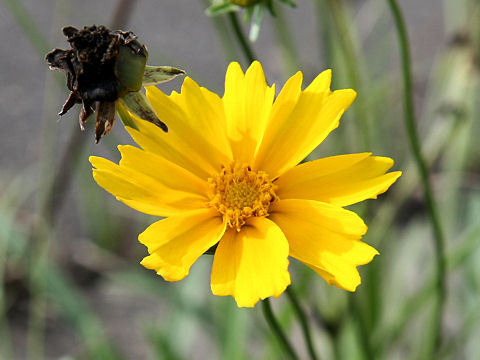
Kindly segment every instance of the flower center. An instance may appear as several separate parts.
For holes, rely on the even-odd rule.
[[[208,206],[213,207],[223,215],[224,220],[230,227],[240,231],[240,229],[245,223],[246,219],[252,216],[256,216],[260,217],[267,216],[270,203],[278,199],[275,193],[276,187],[270,180],[267,174],[263,171],[253,172],[249,165],[233,163],[228,166],[223,166],[219,174],[208,179],[210,189]]]

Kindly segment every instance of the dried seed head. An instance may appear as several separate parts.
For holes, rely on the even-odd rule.
[[[140,44],[133,33],[116,30],[112,31],[103,26],[98,26],[93,25],[79,30],[71,26],[63,27],[63,32],[71,46],[70,50],[54,49],[46,55],[46,60],[51,69],[63,70],[66,74],[67,85],[71,92],[59,115],[63,115],[77,103],[82,103],[83,107],[79,120],[83,131],[85,123],[93,113],[94,105],[98,102],[97,110],[96,137],[97,142],[101,137],[109,132],[113,125],[115,118],[115,101],[131,92],[137,92],[141,89],[148,53],[144,45]]]

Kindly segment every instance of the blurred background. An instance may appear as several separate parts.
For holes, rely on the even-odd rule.
[[[208,17],[204,13],[212,1],[192,0],[0,0],[0,8],[0,240],[0,359],[286,359],[258,309],[238,309],[233,299],[211,296],[209,282],[212,256],[202,256],[184,281],[169,284],[138,263],[147,252],[136,236],[156,219],[139,213],[118,202],[93,182],[88,155],[101,155],[118,162],[117,144],[132,143],[119,119],[111,133],[95,145],[92,119],[83,133],[78,126],[79,105],[60,119],[56,116],[68,94],[63,73],[49,71],[43,56],[53,48],[69,48],[60,28],[64,26],[104,25],[133,31],[149,49],[149,65],[171,65],[183,69],[200,84],[222,95],[225,70],[229,61],[239,61],[245,70],[248,63],[232,30],[231,16]],[[276,17],[266,14],[257,41],[250,44],[265,70],[267,81],[281,87],[295,71],[302,70],[307,84],[323,69],[333,68],[333,88],[356,88],[359,97],[343,117],[341,125],[310,157],[367,151],[394,158],[403,175],[387,194],[351,208],[361,214],[370,228],[364,239],[382,253],[369,265],[360,268],[363,282],[355,294],[327,286],[323,279],[293,259],[290,266],[294,287],[311,324],[316,348],[321,359],[432,359],[477,359],[480,351],[480,148],[478,144],[480,107],[479,85],[480,5],[477,0],[401,0],[411,44],[415,109],[421,146],[429,167],[445,241],[447,296],[443,310],[440,345],[434,343],[436,290],[434,241],[417,170],[405,131],[401,64],[395,27],[386,0],[298,0],[296,9],[274,0]],[[302,359],[307,357],[299,326],[285,295],[273,301],[274,310]],[[181,89],[181,77],[159,87],[166,92]],[[247,36],[250,24],[242,22],[243,10],[235,14]]]

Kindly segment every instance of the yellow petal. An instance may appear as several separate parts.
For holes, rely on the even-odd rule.
[[[303,78],[303,74],[301,72],[297,72],[296,74],[288,79],[274,103],[266,126],[265,133],[255,158],[255,164],[259,163],[268,151],[268,146],[273,143],[275,134],[283,132],[282,128],[284,124],[292,114],[302,93],[301,87]],[[258,170],[258,165],[254,167]]]
[[[188,275],[190,267],[204,252],[217,243],[224,234],[226,226],[217,212],[210,209],[199,209],[170,217],[166,219],[158,221],[147,228],[144,232],[139,235],[139,241],[147,247],[150,255],[144,258],[141,263],[144,267],[154,270],[167,281],[177,281],[182,279]]]
[[[352,212],[329,204],[316,201],[292,199],[288,200],[281,200],[272,204],[270,219],[279,226],[287,238],[290,246],[290,255],[296,258],[316,270],[328,283],[353,292],[361,281],[356,267],[370,262],[378,252],[372,247],[360,240],[361,236],[366,232],[367,228],[360,217]]]
[[[244,75],[238,63],[232,63],[228,66],[225,82],[225,92],[223,100],[227,125],[227,131],[235,160],[242,162],[251,163],[255,152],[262,137],[271,110],[275,92],[274,87],[267,86],[263,70],[261,65],[258,61],[254,61]]]
[[[187,79],[187,86],[189,94],[193,93],[200,98],[180,102],[177,98],[183,99],[185,95],[179,94],[169,97],[155,87],[147,87],[147,98],[155,110],[158,117],[168,125],[169,129],[167,134],[156,126],[146,121],[136,119],[139,131],[127,127],[127,129],[136,142],[144,149],[157,154],[197,175],[205,180],[219,170],[221,165],[231,161],[231,152],[229,148],[225,148],[226,141],[218,141],[218,138],[226,137],[220,125],[216,130],[217,134],[214,138],[209,130],[203,132],[204,123],[198,123],[196,116],[191,113],[192,107],[197,106],[203,100],[203,107],[196,107],[196,111],[206,113],[202,118],[204,122],[210,121],[209,129],[213,129],[221,119],[212,115],[220,113],[221,109],[218,101],[214,104],[209,101],[215,98],[209,95],[203,96],[206,92],[199,89],[193,81]]]
[[[312,82],[305,90],[305,92],[312,92],[317,93],[326,92],[330,92],[330,87],[332,75],[332,73],[331,69],[327,69],[318,75]]]
[[[401,174],[401,172],[393,172],[385,174],[393,165],[393,160],[389,158],[373,156],[368,153],[335,156],[316,160],[301,164],[289,170],[280,176],[276,182],[278,186],[277,195],[282,199],[308,199],[326,202],[343,207],[352,204],[371,198],[375,198],[389,188]]]
[[[181,93],[171,97],[180,108],[182,108],[186,115],[191,129],[193,129],[199,133],[205,138],[207,142],[213,146],[227,158],[232,159],[232,152],[226,134],[226,121],[222,99],[216,94],[205,88],[199,86],[193,79],[186,77],[182,86]]]
[[[289,96],[278,97],[274,104],[265,134],[256,156],[254,170],[264,170],[273,178],[277,177],[300,162],[324,140],[332,130],[338,126],[340,117],[353,101],[356,95],[355,91],[348,89],[331,92],[327,89],[320,91],[325,88],[330,78],[330,70],[319,75],[314,84],[308,91],[304,91],[298,96],[296,92],[291,91]]]
[[[98,157],[91,156],[89,160],[94,167],[93,172],[93,176],[97,184],[113,195],[119,200],[125,203],[138,211],[157,216],[167,216],[181,212],[194,209],[203,208],[206,200],[204,196],[190,192],[172,189],[164,184],[149,176],[133,169],[118,165],[108,160]]]
[[[176,146],[171,144],[165,140],[169,135],[171,131],[165,134],[157,126],[148,122],[132,116],[140,130],[138,130],[128,127],[126,129],[138,145],[145,150],[163,157],[168,160],[188,170],[201,178],[207,179],[210,175],[206,169],[201,167],[205,162],[196,159],[197,155],[188,156],[185,149],[182,149],[182,145]],[[162,121],[170,121],[167,119],[162,119]]]
[[[232,229],[228,230],[218,244],[214,258],[211,279],[211,287],[213,294],[223,296],[230,295],[234,297],[239,307],[253,307],[257,301],[271,296],[278,297],[290,283],[290,276],[288,270],[288,243],[282,231],[271,221],[265,218],[254,217],[249,219],[239,232]]]
[[[205,195],[208,190],[207,182],[183,168],[171,162],[160,156],[129,145],[119,145],[118,148],[122,155],[119,165],[123,167],[129,168],[148,176],[156,180],[171,189],[187,192],[191,192],[202,197],[208,201]]]

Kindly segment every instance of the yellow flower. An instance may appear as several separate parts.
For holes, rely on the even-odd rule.
[[[144,213],[166,217],[148,227],[139,237],[139,241],[147,246],[149,254],[140,264],[154,270],[167,281],[177,281],[186,277],[192,264],[209,249],[216,245],[211,276],[211,290],[216,295],[232,295],[239,306],[253,307],[257,301],[271,296],[278,297],[290,283],[288,256],[298,259],[309,266],[331,284],[352,292],[362,282],[356,267],[370,262],[378,251],[360,240],[368,228],[359,216],[343,207],[378,195],[386,191],[402,173],[398,172],[385,173],[393,166],[393,160],[364,153],[328,157],[297,165],[338,126],[341,115],[354,100],[356,93],[350,89],[330,91],[331,70],[324,71],[302,92],[302,72],[291,77],[275,100],[275,86],[267,86],[261,64],[254,61],[244,75],[238,63],[231,63],[226,73],[225,92],[222,98],[186,77],[180,93],[173,92],[169,97],[154,87],[147,88],[147,96],[160,118],[168,124],[170,131],[167,135],[153,124],[136,118],[139,130],[126,128],[141,149],[131,146],[118,146],[123,158],[118,165],[102,158],[92,156],[93,176],[99,185],[129,206]]]

